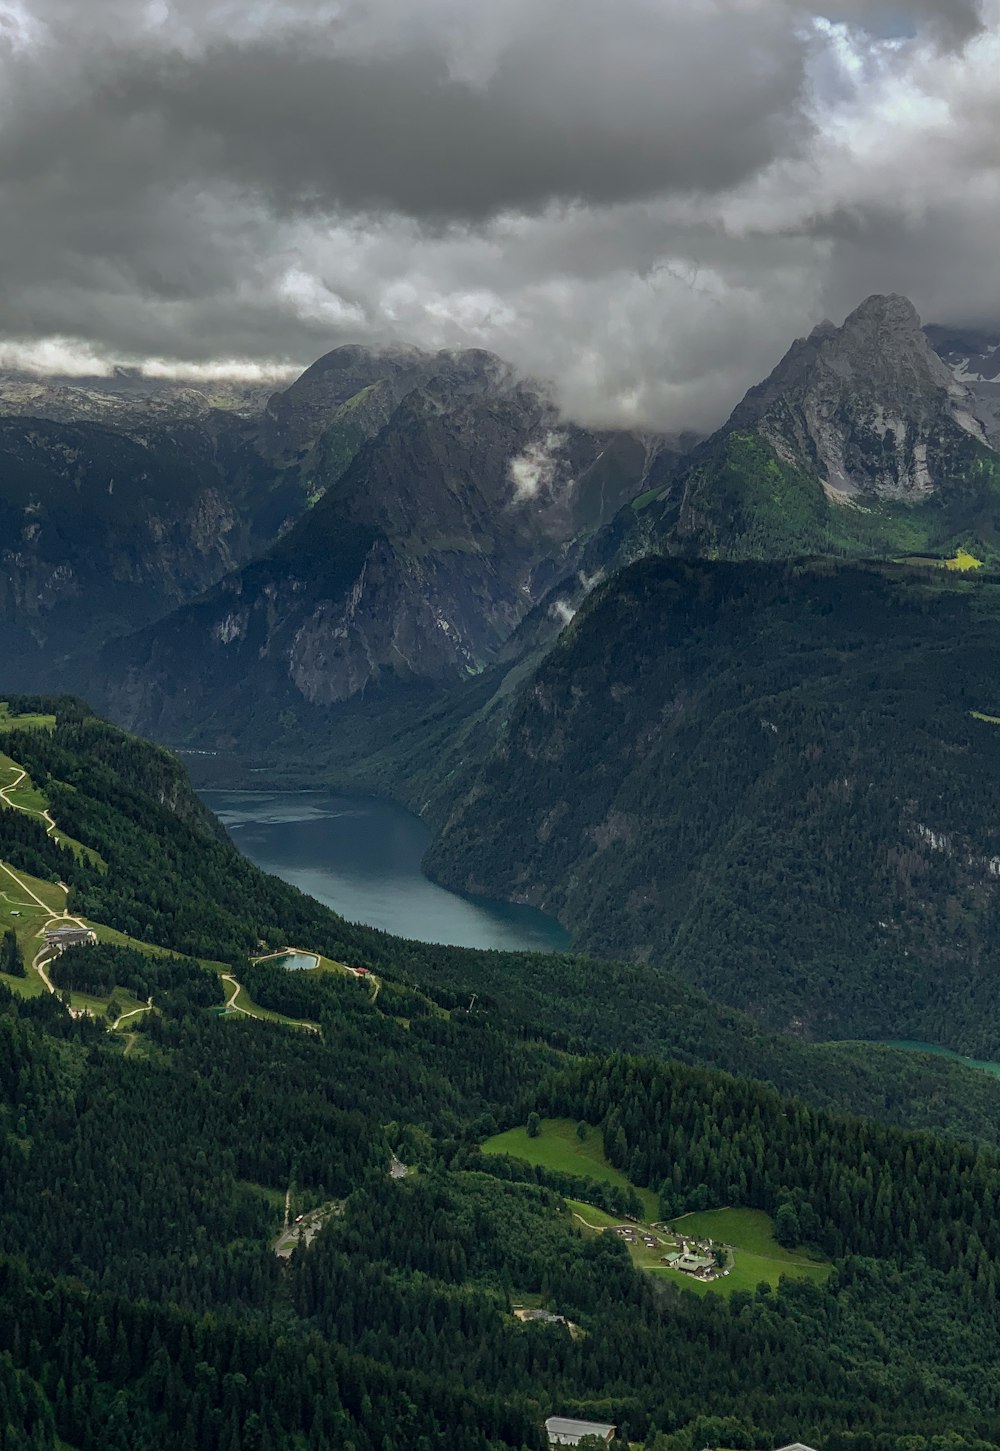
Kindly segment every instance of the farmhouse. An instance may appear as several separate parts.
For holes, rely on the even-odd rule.
[[[96,936],[91,929],[77,926],[58,928],[45,932],[45,942],[47,947],[53,948],[60,953],[71,946],[96,944]]]
[[[550,1446],[558,1445],[577,1446],[584,1438],[597,1437],[607,1442],[612,1441],[616,1429],[615,1425],[553,1416],[547,1419],[545,1424]]]

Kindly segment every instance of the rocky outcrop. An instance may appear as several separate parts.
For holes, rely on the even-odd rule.
[[[65,663],[117,632],[154,618],[201,591],[247,557],[262,538],[255,519],[260,500],[218,466],[208,450],[188,449],[171,434],[158,434],[147,442],[92,424],[59,424],[39,419],[0,419],[0,639],[4,646],[7,685],[20,680],[34,688],[46,680],[58,683]]]
[[[901,501],[919,499],[954,480],[956,454],[963,451],[966,435],[983,444],[987,440],[971,394],[930,347],[913,304],[901,296],[868,297],[838,328],[826,321],[807,337],[796,342],[766,381],[751,390],[729,418],[725,432],[754,432],[771,444],[780,459],[794,466],[809,465],[833,494],[850,497],[863,492]]]
[[[627,434],[596,434],[565,423],[541,389],[518,381],[504,362],[482,351],[437,355],[434,374],[406,392],[385,424],[278,545],[185,610],[104,654],[101,673],[112,682],[106,703],[120,718],[174,739],[193,738],[207,720],[240,719],[246,702],[255,723],[333,707],[353,699],[391,696],[404,687],[449,684],[479,673],[558,579],[576,570],[585,540],[638,491],[662,443]],[[382,382],[372,405],[370,384],[348,407],[385,406]]]

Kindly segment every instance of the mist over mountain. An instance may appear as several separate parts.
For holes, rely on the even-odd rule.
[[[294,447],[305,418],[333,417],[297,466],[300,478],[323,495],[269,551],[174,616],[104,651],[99,672],[109,683],[103,698],[118,716],[176,739],[197,731],[232,736],[241,718],[253,716],[262,732],[348,701],[452,684],[480,672],[556,581],[576,569],[586,542],[642,487],[650,469],[679,452],[673,441],[624,433],[595,434],[563,421],[543,391],[520,381],[499,358],[475,351],[415,361],[392,358],[392,374],[340,401],[360,380],[354,352],[322,361],[267,410],[261,430],[266,445]]]

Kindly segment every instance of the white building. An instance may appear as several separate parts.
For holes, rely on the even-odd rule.
[[[597,1437],[607,1442],[612,1441],[616,1429],[616,1425],[553,1416],[547,1419],[545,1425],[550,1446],[576,1446],[585,1438]]]

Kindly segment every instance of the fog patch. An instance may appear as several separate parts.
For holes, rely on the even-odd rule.
[[[521,454],[511,459],[508,470],[509,476],[514,486],[514,502],[523,502],[534,499],[543,491],[550,491],[556,477],[558,466],[557,453],[564,441],[564,435],[550,429],[541,441],[530,443]]]
[[[557,600],[550,606],[550,613],[552,617],[558,619],[564,627],[571,622],[575,615],[576,611],[566,600]]]

